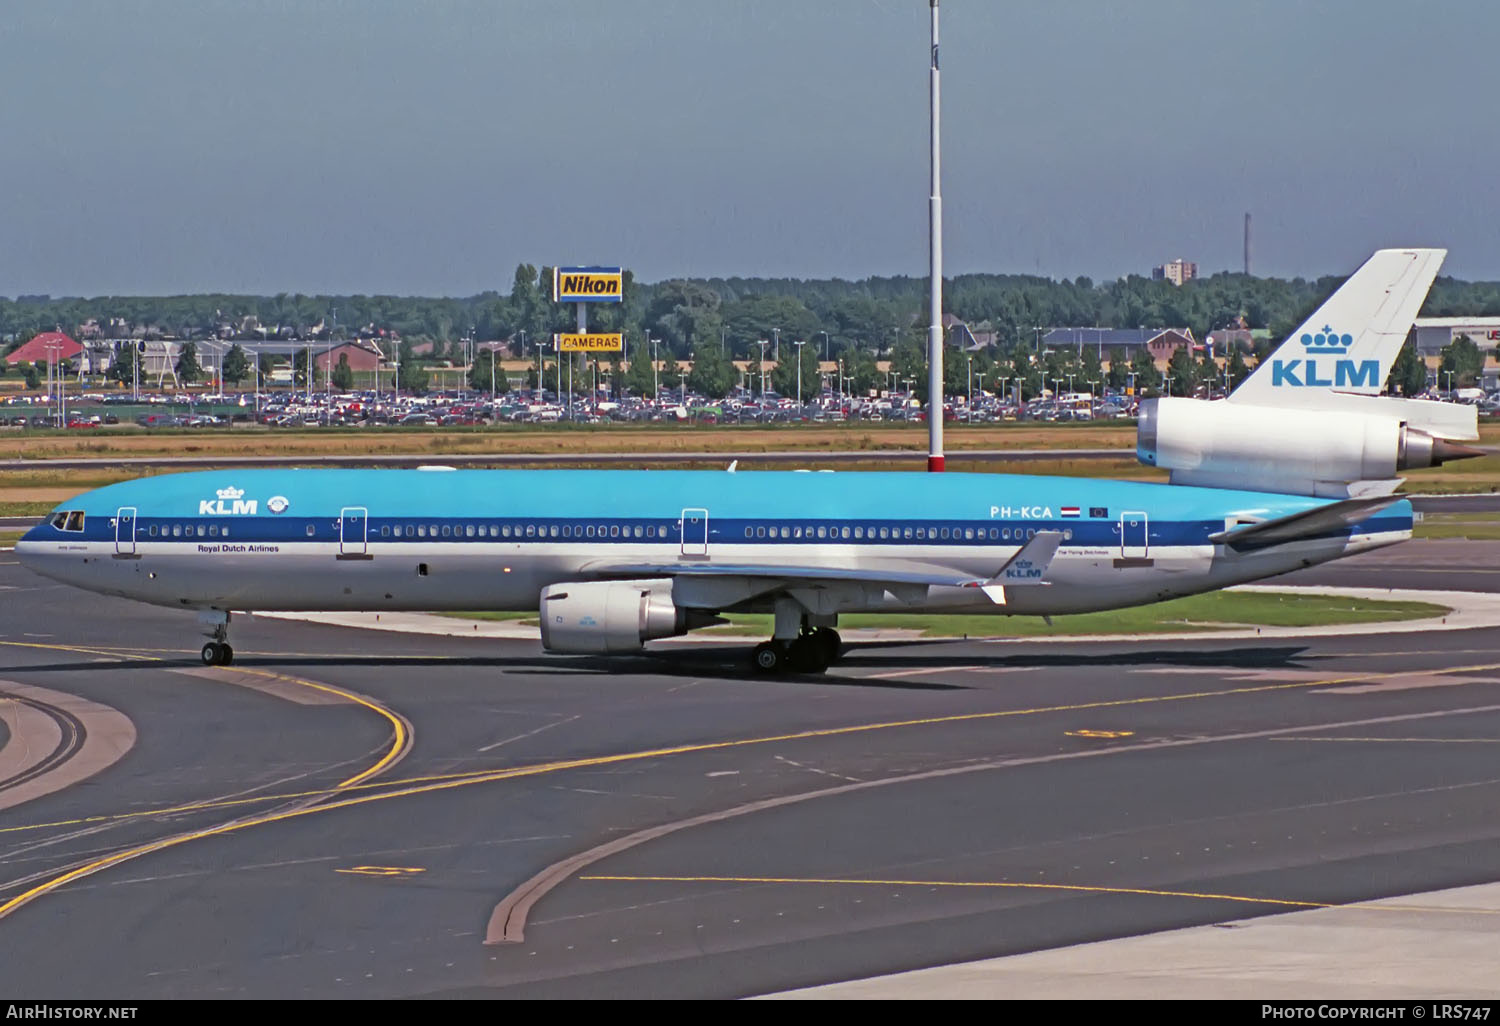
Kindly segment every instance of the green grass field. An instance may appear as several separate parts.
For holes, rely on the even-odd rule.
[[[1450,539],[1457,538],[1476,540],[1500,540],[1500,513],[1426,513],[1421,521],[1415,525],[1413,534],[1415,538]]]
[[[1450,607],[1430,603],[1353,599],[1336,596],[1222,591],[1117,611],[1054,617],[1050,626],[1039,617],[911,614],[856,614],[840,616],[841,629],[865,628],[914,631],[924,637],[1041,636],[1091,634],[1148,634],[1263,626],[1316,626],[1411,620],[1446,615]],[[771,616],[732,614],[728,625],[710,628],[698,633],[764,636],[771,634]],[[456,618],[515,621],[534,626],[537,621],[533,612],[463,612],[442,614]]]

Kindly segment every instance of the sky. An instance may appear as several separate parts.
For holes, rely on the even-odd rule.
[[[841,277],[927,273],[929,3],[923,0],[16,0],[0,25],[0,294],[381,293],[459,296],[509,288],[517,263],[624,265],[645,282],[683,276]],[[1487,0],[1009,0],[943,0],[941,9],[945,273],[992,272],[1113,280],[1180,256],[1204,272],[1241,269],[1243,214],[1253,213],[1253,273],[1284,277],[1348,273],[1384,245],[1447,247],[1446,275],[1500,280],[1500,132],[1495,131],[1500,5]]]

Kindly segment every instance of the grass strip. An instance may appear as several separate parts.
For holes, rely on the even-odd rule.
[[[1284,627],[1325,626],[1420,619],[1447,615],[1451,607],[1433,603],[1363,599],[1311,594],[1220,591],[1115,611],[1055,616],[1050,626],[1036,616],[908,614],[847,614],[840,617],[841,629],[874,629],[911,631],[922,637],[1044,636],[1088,634],[1141,634],[1220,630],[1227,628],[1273,626]],[[772,616],[764,614],[728,614],[729,624],[696,632],[703,634],[762,636],[772,633]],[[519,621],[531,627],[537,624],[535,612],[480,612],[440,613],[460,619]]]

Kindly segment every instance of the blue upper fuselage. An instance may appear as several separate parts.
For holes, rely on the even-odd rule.
[[[1152,545],[1207,545],[1209,535],[1225,530],[1226,518],[1274,519],[1327,504],[1329,500],[1298,496],[1105,480],[974,473],[750,472],[647,470],[229,470],[162,475],[106,486],[63,503],[56,510],[84,512],[81,525],[52,518],[28,532],[22,541],[113,540],[120,511],[132,511],[136,538],[225,536],[248,542],[339,539],[341,516],[359,509],[372,537],[418,525],[434,539],[464,540],[499,536],[486,530],[527,526],[597,524],[601,542],[613,526],[647,526],[656,537],[679,537],[685,511],[702,511],[711,541],[805,540],[780,530],[787,525],[863,527],[851,540],[896,541],[907,528],[924,527],[956,545],[972,539],[971,529],[1014,531],[1052,529],[1066,531],[1069,545],[1118,544],[1122,516],[1148,521]],[[1343,533],[1410,530],[1411,506],[1403,500]],[[824,536],[807,531],[806,542]]]

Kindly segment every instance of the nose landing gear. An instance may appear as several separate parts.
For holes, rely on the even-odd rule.
[[[204,610],[199,612],[199,621],[206,628],[205,633],[211,640],[202,647],[201,654],[202,663],[209,666],[229,665],[233,662],[234,650],[228,643],[228,626],[231,614],[227,611],[213,610]]]

